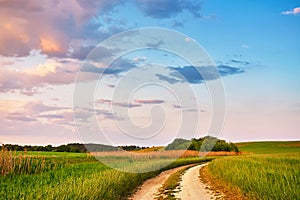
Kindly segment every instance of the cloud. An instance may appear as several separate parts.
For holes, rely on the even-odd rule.
[[[98,62],[96,61],[101,61],[104,59],[108,58],[108,59],[113,57],[115,52],[113,52],[119,50],[116,48],[115,47],[114,51],[108,48],[102,46],[98,46],[98,47],[91,45],[93,46],[81,47],[73,52],[71,56],[71,57],[79,59],[81,59],[81,60],[85,58],[89,55],[88,60],[91,61]]]
[[[142,104],[160,104],[166,102],[164,100],[152,99],[138,99],[134,100],[134,102]]]
[[[17,121],[28,122],[36,121],[36,119],[29,117],[21,115],[23,114],[18,114],[14,113],[12,114],[8,114],[6,117],[6,119],[13,121]]]
[[[111,111],[103,109],[95,109],[86,108],[78,110],[76,108],[74,115],[77,120],[86,121],[88,121],[89,118],[94,115],[98,115],[96,116],[102,119],[112,119],[123,120],[124,118],[115,113],[112,113]],[[95,102],[101,104],[104,104],[100,102],[102,102],[106,103],[113,102],[110,100],[104,99],[100,99]]]
[[[221,75],[221,76],[225,76],[237,74],[244,73],[245,71],[243,69],[229,66],[227,65],[220,65],[217,67]]]
[[[0,3],[0,30],[1,34],[0,41],[0,54],[7,56],[25,56],[29,54],[30,50],[35,49],[40,49],[44,53],[50,56],[65,56],[69,48],[70,41],[73,39],[83,39],[87,36],[86,33],[84,24],[88,23],[91,18],[99,13],[103,15],[113,9],[113,7],[120,1],[102,1],[92,0],[84,1],[80,0],[66,1],[50,1],[44,2],[32,0],[26,1],[26,5],[20,5],[19,0],[2,0]],[[93,27],[93,32],[97,31],[99,27]]]
[[[113,84],[107,84],[107,86],[111,88],[115,88],[115,85]]]
[[[101,104],[115,105],[117,106],[131,108],[137,107],[141,107],[142,105],[140,104],[136,104],[128,102],[115,102],[111,100],[107,99],[98,99],[96,102],[96,103]]]
[[[248,45],[244,44],[243,43],[242,48],[248,49],[250,47]]]
[[[51,119],[56,118],[57,118],[61,119],[65,117],[64,116],[60,114],[45,114],[43,115],[38,115],[39,118],[53,118]]]
[[[14,121],[28,122],[41,123],[47,123],[51,124],[54,123],[59,124],[62,122],[66,123],[71,123],[73,120],[72,110],[67,107],[56,106],[52,106],[44,104],[44,102],[40,100],[32,101],[26,102],[28,101],[19,101],[5,100],[1,100],[0,103],[1,103],[0,110],[2,114],[1,116],[3,120]],[[44,117],[48,120],[43,120]]]
[[[128,103],[124,102],[115,102],[112,104],[117,106],[131,108],[137,107],[141,107],[141,104]]]
[[[76,60],[68,59],[69,60],[51,59],[46,59],[48,60],[44,63],[32,68],[28,68],[19,70],[15,70],[10,68],[0,68],[0,92],[13,92],[17,90],[22,94],[30,96],[40,92],[36,88],[43,87],[50,85],[57,85],[70,84],[74,82],[76,75],[80,65]],[[92,77],[86,77],[87,80]]]
[[[36,100],[38,101],[31,101],[27,103],[23,106],[23,108],[25,111],[25,112],[30,114],[41,113],[43,112],[57,110],[66,109],[65,107],[61,107],[45,105],[41,100]]]
[[[0,41],[0,54],[4,56],[27,56],[31,50],[39,50],[50,57],[66,57],[71,54],[72,58],[84,59],[93,45],[114,34],[128,29],[129,27],[126,20],[117,17],[113,17],[113,13],[117,12],[129,1],[119,0],[102,1],[96,0],[84,0],[60,1],[50,0],[46,2],[31,0],[26,1],[26,5],[21,5],[18,0],[0,0],[0,30],[1,34]],[[178,0],[135,0],[130,2],[130,6],[136,7],[144,16],[156,19],[176,18],[181,13],[186,12],[191,14],[197,18],[202,17],[200,13],[201,3],[191,0],[184,1]],[[182,26],[183,24],[175,20],[172,26]]]
[[[233,67],[226,65],[218,65],[217,68],[219,72],[218,74],[214,67],[208,67],[210,66],[202,67],[187,66],[179,67],[167,67],[170,71],[169,76],[162,75],[158,74],[155,75],[158,76],[160,80],[163,80],[171,84],[174,84],[178,82],[188,82],[194,84],[203,83],[205,79],[201,76],[204,75],[207,80],[212,80],[220,78],[219,76],[226,76],[236,74],[244,73],[244,70],[240,68]]]
[[[58,106],[47,105],[42,101],[14,100],[6,99],[8,100],[1,99],[0,102],[0,125],[1,139],[15,143],[20,143],[22,144],[27,143],[31,144],[38,143],[51,143],[54,139],[56,143],[67,142],[74,140],[75,141],[79,141],[76,134],[74,130],[75,126],[73,121],[73,114],[72,109],[64,107]]]
[[[142,57],[136,57],[132,60],[135,62],[144,62],[148,59],[144,56]]]
[[[240,64],[248,65],[251,63],[247,61],[243,61],[237,60],[232,59],[231,61],[230,59],[230,62]]]
[[[200,10],[202,5],[198,2],[192,1],[171,0],[135,0],[135,2],[137,6],[144,14],[146,16],[158,19],[165,18],[169,18],[174,17],[180,13],[184,11],[186,11],[192,14],[196,17],[201,17]]]
[[[279,14],[288,15],[298,15],[300,12],[300,7],[295,7],[294,9],[287,11],[282,12]]]
[[[183,108],[182,107],[182,106],[174,104],[172,104],[173,107],[179,109]]]
[[[101,74],[107,74],[105,75],[112,74],[120,74],[120,73],[128,71],[133,68],[137,66],[134,62],[128,59],[126,59],[120,58],[114,62],[109,66],[100,66],[98,67],[89,63],[88,64],[84,64],[81,69],[82,72],[87,72]]]
[[[179,21],[177,20],[173,20],[172,23],[172,28],[184,27],[184,22]]]
[[[80,47],[76,49],[72,52],[70,57],[73,58],[79,59],[80,60],[84,60],[88,55],[95,47],[96,46],[84,46]],[[101,55],[103,54],[98,54]],[[99,48],[101,48],[100,46]]]
[[[156,41],[152,43],[147,43],[146,46],[152,48],[158,48],[165,43],[163,42],[165,41],[159,40],[157,41]]]
[[[206,112],[208,111],[201,109],[200,110],[196,109],[195,109],[187,109],[183,111],[188,112],[203,112],[201,113]]]
[[[165,81],[171,84],[174,84],[181,81],[179,80],[174,78],[159,74],[155,74],[159,79],[160,80]]]

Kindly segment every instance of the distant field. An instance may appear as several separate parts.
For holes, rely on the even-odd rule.
[[[300,141],[263,141],[261,142],[247,142],[235,143],[238,147],[240,151],[248,153],[261,154],[269,154],[288,153],[300,153]]]

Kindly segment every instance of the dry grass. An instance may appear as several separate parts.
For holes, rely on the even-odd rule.
[[[163,150],[164,147],[162,146],[156,146],[158,147],[153,147],[137,150],[136,152],[140,153],[151,152],[155,151],[159,151]]]
[[[216,199],[228,200],[232,199],[239,200],[244,200],[248,199],[244,196],[242,194],[239,188],[230,184],[224,182],[219,179],[213,178],[215,177],[211,175],[208,169],[208,166],[205,166],[200,169],[200,175],[201,181],[205,183],[207,186],[206,188],[213,192],[214,196],[215,194]]]
[[[210,156],[208,157],[215,156],[232,156],[239,155],[242,153],[240,152],[230,152],[221,151],[217,152],[200,152],[199,155],[202,156]]]
[[[201,152],[189,150],[169,150],[167,151],[155,151],[145,152],[125,151],[120,151],[100,152],[91,152],[90,155],[97,157],[123,157],[130,158],[134,160],[154,159],[167,158],[185,158],[190,157],[219,156],[227,156],[238,155],[241,153],[231,152]]]
[[[1,176],[11,175],[22,174],[32,174],[42,172],[42,171],[51,169],[55,166],[54,164],[50,162],[46,162],[44,157],[42,157],[29,155],[28,156],[26,151],[22,154],[17,155],[17,151],[8,151],[3,145],[0,154],[0,170]]]

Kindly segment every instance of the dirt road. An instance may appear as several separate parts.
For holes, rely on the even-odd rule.
[[[202,165],[198,165],[187,170],[183,176],[180,185],[181,190],[175,195],[177,199],[186,200],[207,200],[214,199],[213,195],[207,192],[204,184],[200,182],[199,177],[199,169],[206,164]],[[157,176],[144,182],[144,183],[141,187],[130,200],[154,200],[158,192],[162,185],[169,177],[169,176],[177,171],[188,166],[182,166],[180,167],[169,170],[163,172]]]
[[[200,182],[199,175],[199,171],[205,164],[201,164],[203,165],[198,165],[187,170],[183,176],[182,175],[182,180],[180,184],[181,189],[179,193],[175,194],[175,197],[182,200],[209,200],[214,199],[213,195],[206,190],[204,184]]]
[[[161,173],[157,176],[151,179],[146,180],[139,190],[136,192],[132,198],[128,198],[131,200],[151,200],[155,199],[156,195],[157,194],[160,187],[162,187],[162,185],[169,177],[171,175],[177,171],[182,169],[186,167],[187,166],[182,166],[177,168],[176,168],[165,171]]]

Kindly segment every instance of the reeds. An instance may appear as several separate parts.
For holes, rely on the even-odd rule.
[[[135,160],[149,160],[165,158],[172,158],[170,159],[179,158],[197,157],[212,156],[227,156],[238,155],[241,153],[231,152],[202,152],[190,150],[168,150],[164,151],[155,151],[149,152],[129,151],[119,151],[99,152],[92,152],[88,154],[97,157],[112,157],[129,158]]]
[[[27,155],[27,151],[26,150],[22,153],[17,154],[17,152],[8,150],[2,144],[2,148],[0,154],[0,168],[1,176],[12,175],[29,174],[33,174],[43,172],[43,171],[52,169],[55,165],[55,164],[50,161],[45,161],[45,157],[41,157],[37,155],[33,156]]]

